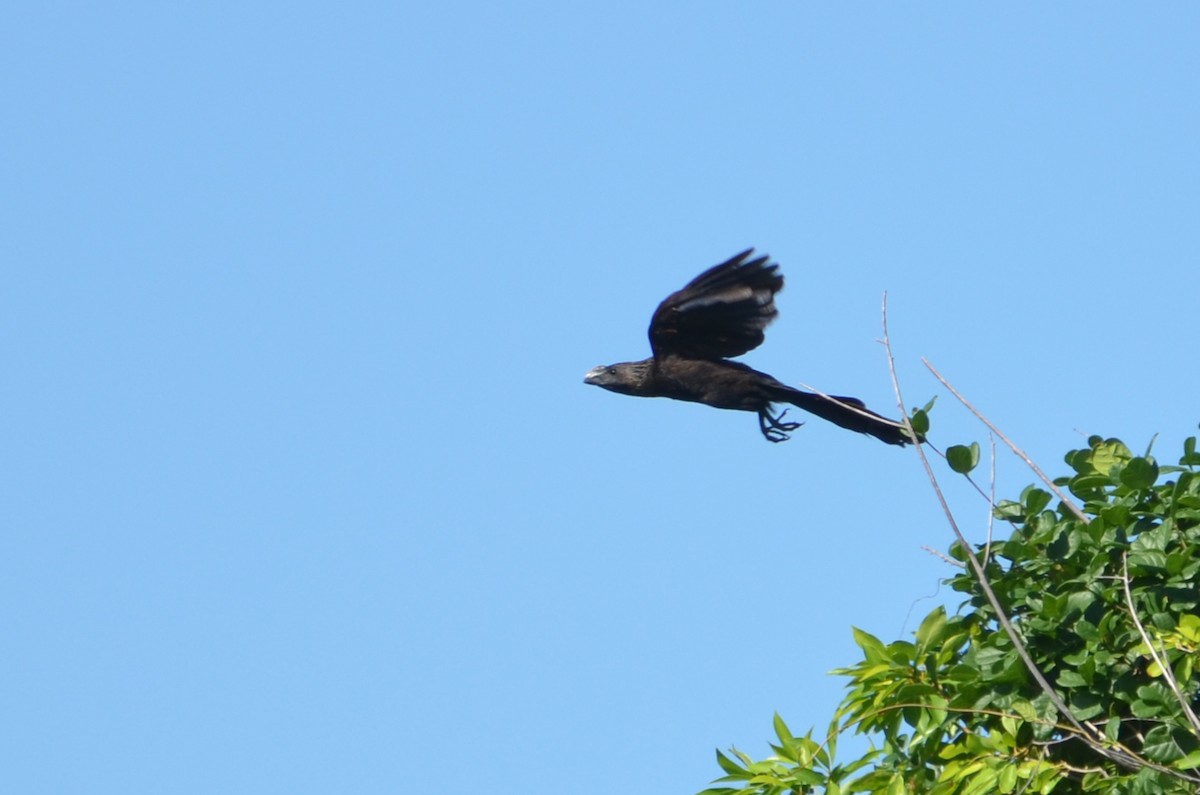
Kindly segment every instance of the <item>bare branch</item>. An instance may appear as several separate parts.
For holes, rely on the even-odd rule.
[[[967,560],[999,622],[1014,646],[1023,663],[1056,710],[1076,728],[1084,742],[1097,753],[1131,770],[1149,766],[1189,780],[1200,780],[1161,767],[1123,749],[1109,747],[1106,738],[1094,725],[1080,721],[1050,684],[1031,657],[1025,645],[1001,605],[972,546],[968,543],[957,524],[921,444],[913,445],[954,535],[966,554]],[[916,438],[901,392],[890,343],[887,320],[887,295],[885,291],[882,302],[883,341],[897,404],[907,431]],[[1025,454],[1018,449],[997,429],[985,419],[923,358],[923,362],[948,389],[1034,469],[1058,493],[1058,491]],[[1086,522],[1086,518],[1076,509],[1076,515]]]
[[[938,558],[945,563],[960,568],[965,568],[966,564],[962,562],[958,561],[931,547],[923,544],[920,548],[924,551]]]
[[[996,452],[995,437],[989,433],[990,453],[990,483],[989,508],[987,520],[987,532],[984,559],[985,566],[990,559],[990,555],[993,535],[995,511],[996,475]]]
[[[1028,465],[1043,482],[1079,520],[1087,524],[1090,520],[1075,503],[1056,486],[1053,482],[1024,451],[1020,449],[948,382],[926,358],[922,356],[922,361],[935,377],[973,414],[982,422],[997,436],[1007,444],[1012,451]]]

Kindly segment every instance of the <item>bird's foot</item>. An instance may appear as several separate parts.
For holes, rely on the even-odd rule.
[[[772,416],[768,410],[763,410],[758,413],[761,433],[769,441],[775,443],[786,441],[790,438],[790,432],[799,428],[804,424],[800,422],[786,422],[782,421],[788,410],[784,409],[778,416]]]
[[[784,409],[777,417],[772,417],[768,414],[769,423],[771,427],[785,431],[794,431],[804,424],[801,422],[782,422],[784,416],[788,413],[788,409]]]

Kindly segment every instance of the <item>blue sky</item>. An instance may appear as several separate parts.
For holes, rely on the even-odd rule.
[[[914,455],[812,420],[785,445],[765,444],[751,415],[616,396],[580,383],[590,366],[646,355],[645,327],[656,302],[706,267],[752,245],[778,259],[788,280],[766,345],[745,357],[752,366],[896,413],[880,338],[880,297],[888,290],[892,339],[909,406],[939,395],[932,438],[941,445],[987,437],[923,370],[925,355],[1051,472],[1093,432],[1173,456],[1198,422],[1195,326],[1200,240],[1200,112],[1196,6],[727,3],[238,4],[29,4],[8,10],[0,39],[0,245],[7,268],[0,303],[3,542],[0,564],[0,790],[15,792],[696,792],[717,776],[715,746],[764,753],[776,709],[798,730],[826,723],[843,685],[826,671],[854,661],[851,625],[894,640],[950,595],[937,584],[949,571],[920,547],[946,548],[950,537]],[[963,526],[983,538],[985,506],[951,484]],[[998,490],[1012,497],[1032,476],[1002,453]]]

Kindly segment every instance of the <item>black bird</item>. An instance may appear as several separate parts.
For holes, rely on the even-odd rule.
[[[717,408],[757,412],[762,435],[770,442],[782,442],[803,423],[782,421],[786,410],[776,415],[771,408],[774,403],[788,403],[852,431],[868,434],[888,444],[903,445],[912,442],[902,424],[869,411],[857,398],[826,396],[794,389],[739,362],[728,361],[761,345],[766,327],[778,315],[773,296],[783,288],[783,277],[765,255],[751,260],[752,248],[700,274],[682,289],[670,295],[656,308],[648,330],[653,356],[645,360],[595,367],[585,375],[584,382],[623,394],[646,397],[664,397],[707,404]]]

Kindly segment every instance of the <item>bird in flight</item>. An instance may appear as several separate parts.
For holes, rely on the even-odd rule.
[[[773,297],[783,288],[783,277],[766,255],[751,259],[752,248],[700,274],[682,289],[668,296],[654,311],[648,332],[653,356],[644,360],[595,367],[586,374],[583,382],[622,394],[645,397],[663,397],[701,403],[717,408],[756,412],[763,437],[772,442],[783,442],[803,423],[783,421],[786,410],[774,414],[773,404],[790,404],[849,430],[867,434],[889,444],[904,445],[912,441],[902,424],[870,411],[857,398],[830,396],[795,389],[730,358],[739,356],[759,346],[764,341],[764,330],[778,314]]]

